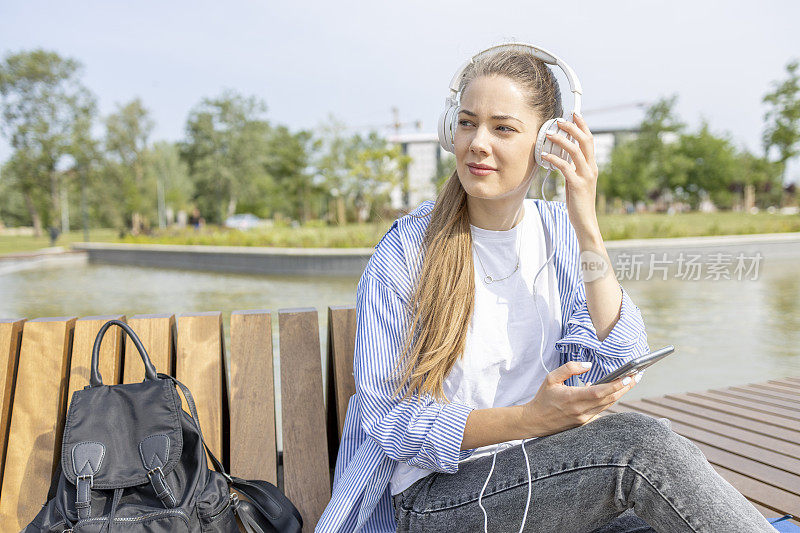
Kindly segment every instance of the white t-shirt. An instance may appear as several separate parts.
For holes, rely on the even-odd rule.
[[[543,360],[549,372],[558,367],[560,358],[554,346],[561,335],[562,318],[557,283],[552,260],[539,276],[534,296],[533,280],[537,272],[545,262],[552,248],[547,246],[541,216],[550,216],[546,211],[540,214],[533,200],[527,199],[523,202],[525,213],[522,221],[508,231],[493,231],[472,226],[474,271],[476,288],[474,313],[468,328],[465,351],[455,364],[443,384],[445,394],[451,401],[467,404],[477,409],[518,405],[528,402],[534,397],[546,375],[539,356],[544,322],[545,346]],[[390,481],[392,495],[397,494],[434,471],[398,462]],[[501,444],[479,447],[467,461],[493,453]],[[514,270],[518,248],[520,259],[519,270],[506,279],[488,284],[484,281],[487,273],[495,279],[504,277]],[[480,261],[487,270],[485,274]],[[535,304],[542,318],[541,322]]]

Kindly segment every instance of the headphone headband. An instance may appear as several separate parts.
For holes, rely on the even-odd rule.
[[[528,43],[518,42],[512,42],[493,46],[480,52],[462,64],[453,77],[449,87],[450,93],[448,97],[455,103],[459,88],[460,82],[467,68],[477,60],[485,55],[506,49],[519,51],[528,53],[548,64],[556,65],[564,72],[567,77],[570,88],[574,98],[573,113],[580,113],[582,89],[580,82],[571,67],[555,55],[546,50]]]

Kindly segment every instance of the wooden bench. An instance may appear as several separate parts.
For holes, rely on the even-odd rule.
[[[325,374],[319,340],[320,320],[315,309],[285,309],[277,312],[279,382],[273,380],[273,325],[270,311],[236,311],[231,314],[228,335],[223,330],[223,316],[218,312],[177,315],[139,315],[126,319],[141,338],[158,371],[174,375],[189,387],[196,399],[201,423],[209,445],[230,471],[241,477],[265,479],[279,485],[301,511],[308,531],[312,531],[330,497],[331,479],[348,400],[354,392],[352,369],[356,318],[354,306],[340,306],[327,309],[327,346]],[[110,318],[126,320],[124,315],[0,320],[0,531],[18,531],[34,517],[45,499],[59,446],[70,393],[88,384],[91,347],[101,325]],[[617,404],[614,411],[635,410],[672,420],[674,429],[697,443],[717,470],[769,517],[800,512],[800,379],[788,379],[698,394],[676,395]],[[144,378],[143,367],[132,343],[125,343],[120,328],[111,328],[103,341],[100,369],[106,383],[136,382]],[[276,424],[278,412],[282,419],[282,452],[278,454]],[[275,386],[280,392],[280,408],[276,411]]]

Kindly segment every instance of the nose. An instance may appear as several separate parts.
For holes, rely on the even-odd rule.
[[[474,134],[471,140],[470,147],[471,153],[488,155],[490,153],[489,142],[489,135],[485,126],[480,124],[475,130]]]

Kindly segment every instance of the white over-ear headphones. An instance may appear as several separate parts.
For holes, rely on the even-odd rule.
[[[460,105],[459,85],[467,67],[485,55],[508,49],[513,49],[530,54],[548,64],[556,65],[566,74],[574,100],[572,112],[564,116],[565,120],[572,121],[573,113],[580,113],[582,89],[574,70],[562,60],[553,54],[543,49],[530,44],[515,42],[491,47],[475,55],[461,66],[451,80],[444,110],[440,116],[438,126],[438,135],[441,146],[448,152],[454,153],[454,136],[457,126],[457,116]],[[551,119],[544,122],[538,133],[535,148],[535,160],[538,165],[548,170],[556,170],[550,163],[541,159],[542,151],[552,153],[565,160],[571,161],[566,151],[548,139],[547,134],[558,134],[570,138],[564,131],[559,128],[555,119]]]

